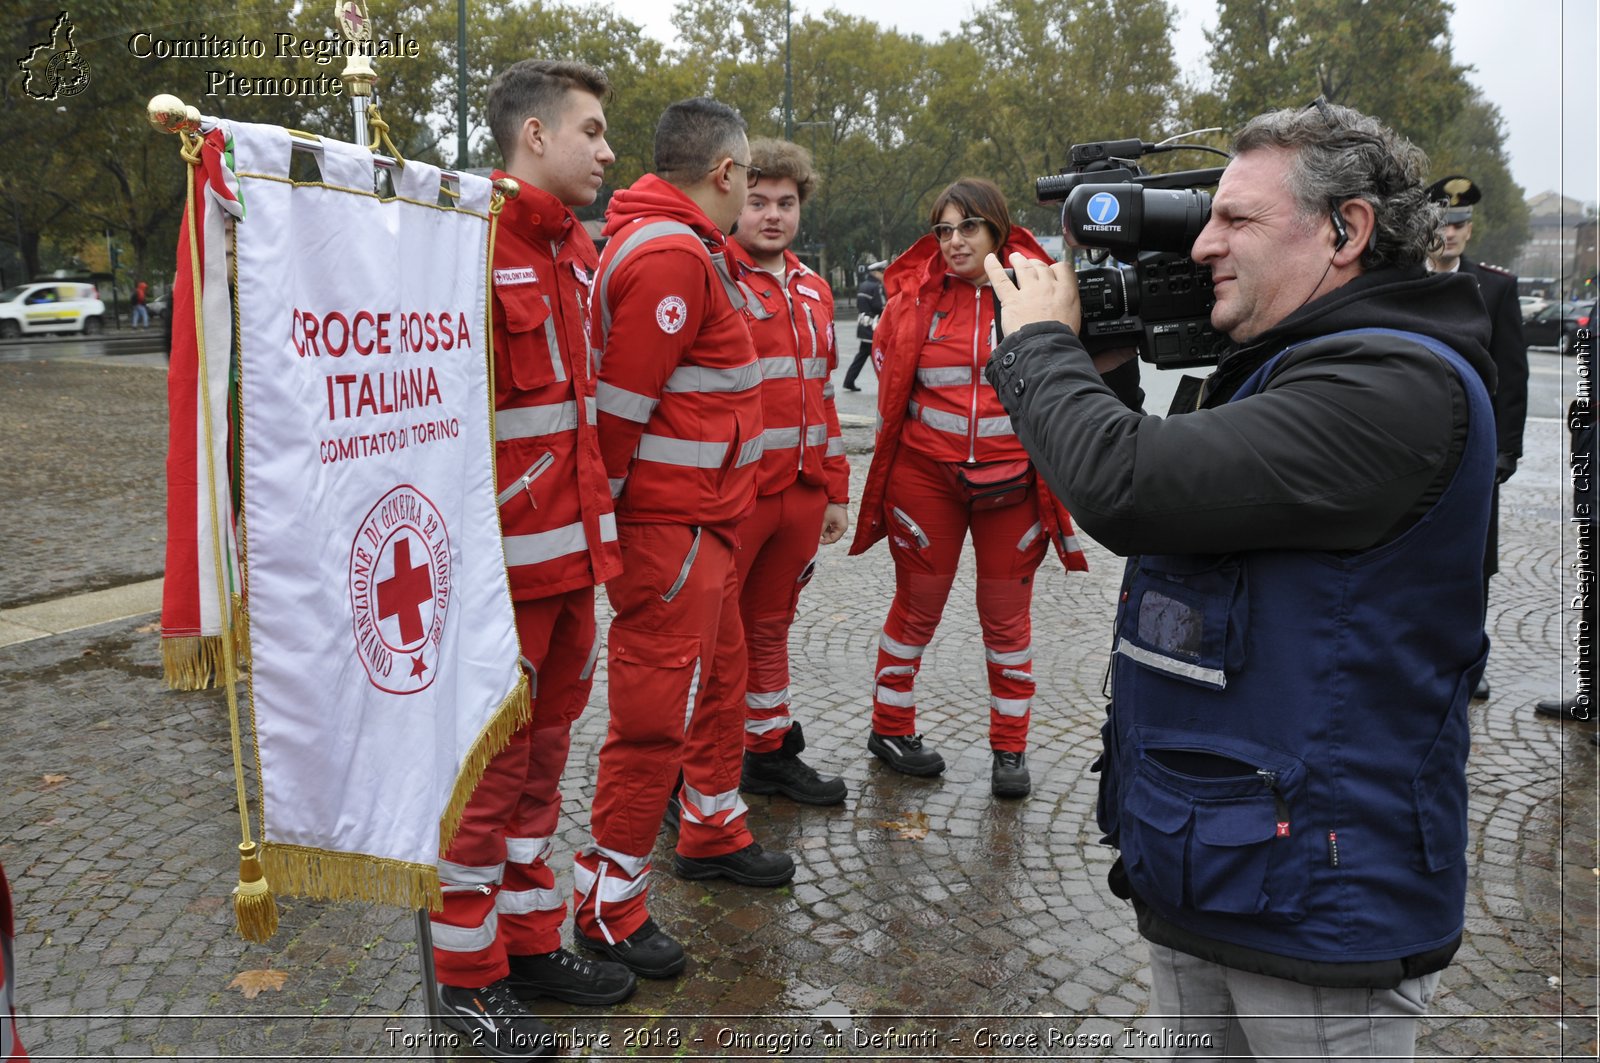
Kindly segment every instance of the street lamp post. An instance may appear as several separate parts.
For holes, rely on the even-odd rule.
[[[792,84],[791,32],[792,16],[792,0],[785,0],[785,56],[784,63],[785,81],[784,96],[785,140],[793,141],[794,124],[793,117]]]

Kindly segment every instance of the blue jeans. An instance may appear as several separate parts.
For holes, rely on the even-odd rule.
[[[1417,1019],[1425,1013],[1440,980],[1439,972],[1403,981],[1397,989],[1335,989],[1310,986],[1226,967],[1150,942],[1152,966],[1151,1004],[1144,1028],[1157,1028],[1150,1046],[1161,1045],[1167,1055],[1183,1058],[1306,1059],[1411,1059],[1414,1053]]]
[[[132,309],[131,320],[132,327],[140,328],[149,326],[149,313],[146,304],[135,304]]]

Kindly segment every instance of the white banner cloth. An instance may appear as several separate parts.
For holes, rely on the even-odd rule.
[[[444,814],[466,766],[486,760],[523,683],[495,504],[486,357],[490,335],[486,311],[489,181],[463,173],[456,208],[439,207],[440,170],[413,161],[394,174],[395,198],[374,195],[372,155],[362,147],[323,139],[314,149],[321,183],[291,183],[292,137],[282,128],[230,123],[242,213],[236,227],[239,380],[242,410],[244,548],[253,664],[252,700],[260,766],[264,854],[274,890],[412,903],[434,876]]]

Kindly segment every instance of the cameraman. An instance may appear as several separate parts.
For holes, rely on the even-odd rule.
[[[1422,264],[1439,220],[1423,189],[1424,154],[1370,117],[1322,102],[1259,116],[1243,128],[1192,256],[1214,273],[1213,325],[1234,341],[1190,413],[1164,419],[1131,412],[1105,387],[1074,333],[1081,316],[1071,268],[1016,261],[1017,287],[989,260],[1008,335],[987,370],[1039,471],[1093,537],[1130,559],[1120,600],[1097,821],[1120,855],[1109,876],[1112,892],[1131,901],[1152,955],[1152,1009],[1199,1055],[1411,1057],[1416,1025],[1462,937],[1466,881],[1468,702],[1485,657],[1481,570],[1495,455],[1487,323],[1470,277],[1427,274]]]

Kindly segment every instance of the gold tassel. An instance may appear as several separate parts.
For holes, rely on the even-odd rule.
[[[531,721],[531,692],[526,672],[519,668],[517,684],[482,730],[465,758],[445,810],[440,818],[440,853],[448,849],[458,829],[466,806],[492,759],[507,747],[513,735]]]
[[[244,595],[234,594],[231,599],[233,620],[234,647],[237,665],[244,670],[250,668],[253,662],[250,648],[249,617],[248,607]]]
[[[417,864],[366,854],[333,851],[278,843],[265,843],[261,859],[280,890],[288,894],[323,900],[359,900],[414,909],[442,910],[442,893],[435,864]]]
[[[239,882],[233,891],[235,914],[239,934],[246,940],[259,943],[268,941],[278,928],[278,911],[257,855],[259,847],[253,842],[242,842],[238,847],[240,854]]]

